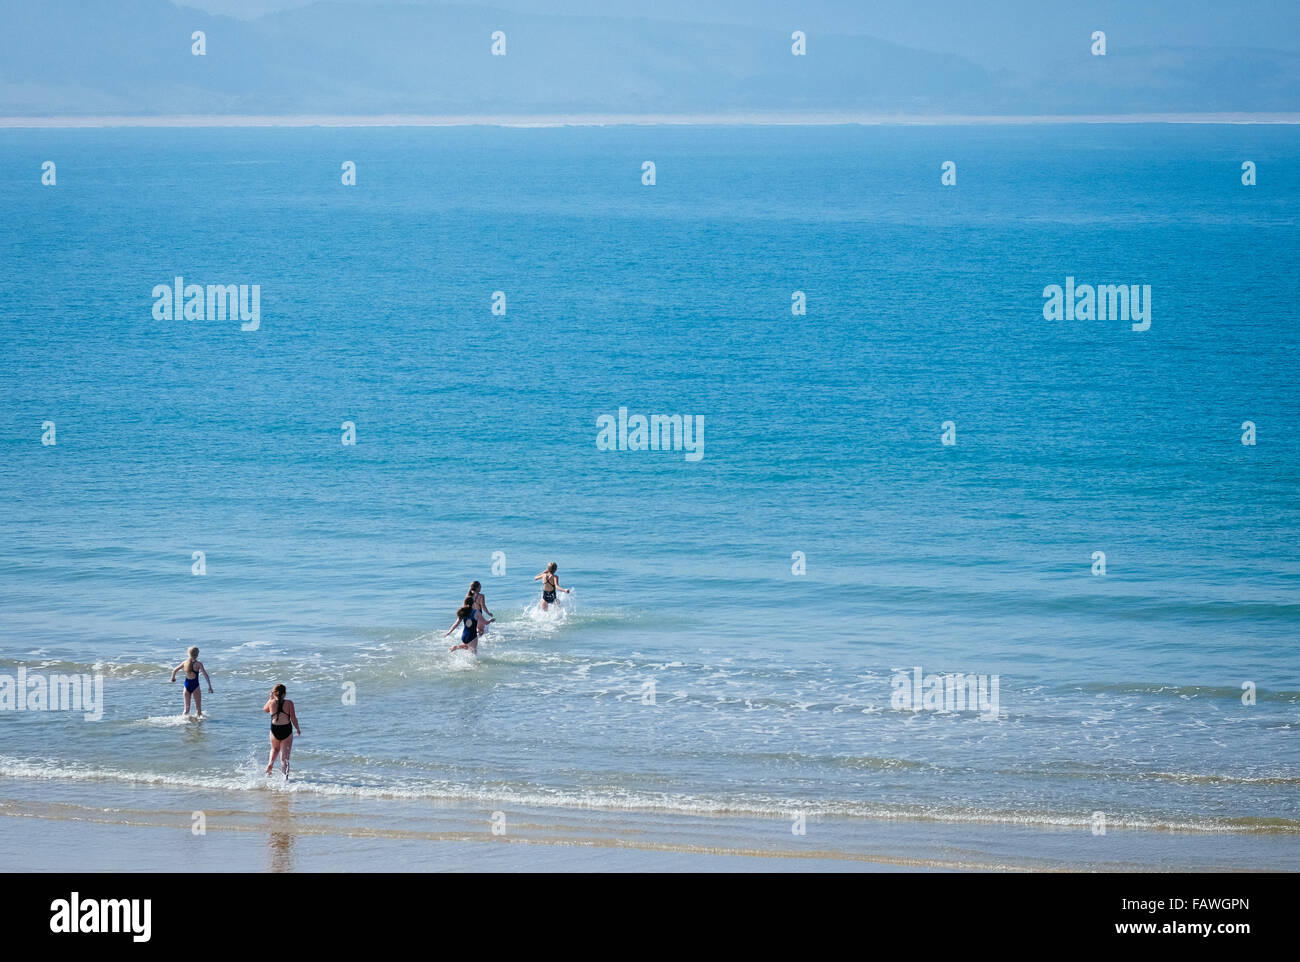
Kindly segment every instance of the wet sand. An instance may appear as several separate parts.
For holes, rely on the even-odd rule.
[[[478,805],[310,796],[288,790],[274,777],[266,789],[250,792],[199,791],[169,787],[6,779],[0,783],[0,860],[20,871],[332,871],[891,872],[914,871],[1273,871],[1300,868],[1299,843],[1289,835],[1112,830],[1102,837],[1084,829],[947,823],[918,820],[807,819],[803,836],[792,833],[792,817],[750,818],[537,807],[493,813]]]

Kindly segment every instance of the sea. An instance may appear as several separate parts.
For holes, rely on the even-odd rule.
[[[849,851],[855,835],[903,824],[961,847],[964,830],[1005,826],[1018,841],[979,863],[1077,866],[1124,834],[1163,833],[1148,867],[1300,868],[1300,331],[1300,131],[1294,125],[1102,124],[14,129],[0,131],[0,804],[10,852],[61,832],[60,806],[96,811],[106,834],[150,808],[180,819],[150,843],[171,850],[215,795],[232,811],[291,801],[378,830],[388,818],[457,805],[488,822],[589,812],[610,839],[639,818],[707,830],[711,819],[750,819],[790,845]],[[266,776],[268,691],[283,682],[302,723],[289,777]],[[1049,309],[1053,287],[1123,285],[1146,318]],[[474,656],[444,635],[473,579],[496,618]],[[176,283],[244,286],[246,314],[174,311]],[[186,720],[171,672],[195,645],[212,679],[201,722]],[[31,700],[57,674],[100,679],[94,710]],[[551,561],[568,596],[542,613],[536,576]],[[658,450],[637,443],[637,417],[654,420]],[[603,848],[587,846],[576,865],[600,868]],[[963,706],[951,684],[985,697]]]

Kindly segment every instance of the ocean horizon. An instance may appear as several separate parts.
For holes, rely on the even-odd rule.
[[[585,112],[506,114],[325,114],[204,114],[0,115],[0,129],[58,129],[136,127],[154,128],[297,127],[389,127],[498,126],[502,127],[631,126],[782,126],[805,127],[838,126],[1002,126],[1111,124],[1300,125],[1300,112],[1248,111],[1063,114],[964,114],[777,111],[751,111],[723,113],[595,113]]]

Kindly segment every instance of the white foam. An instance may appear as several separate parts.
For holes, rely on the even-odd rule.
[[[204,721],[210,718],[210,714],[201,717],[190,714],[179,714],[156,716],[149,716],[133,723],[139,725],[148,725],[166,727],[176,727]]]
[[[540,600],[524,607],[523,612],[526,619],[538,625],[557,626],[563,624],[569,617],[577,612],[576,601],[571,589],[569,594],[557,596],[557,600],[549,604],[546,610],[542,609]]]
[[[265,763],[260,764],[251,756],[230,775],[177,775],[88,768],[84,766],[18,760],[0,756],[0,777],[82,781],[106,780],[130,784],[227,791],[279,791],[301,794],[372,799],[432,800],[612,811],[634,811],[783,818],[796,809],[812,817],[825,816],[892,820],[901,819],[943,822],[1048,826],[1072,829],[1091,825],[1091,817],[1074,814],[1018,811],[981,811],[958,807],[931,806],[920,808],[848,801],[818,802],[786,798],[752,797],[743,799],[646,793],[609,788],[602,791],[558,790],[483,789],[460,784],[361,785],[313,781],[310,772],[294,767],[287,785],[281,778],[278,763],[272,778],[265,776]],[[1107,824],[1119,828],[1241,833],[1283,831],[1280,825],[1253,826],[1226,819],[1192,816],[1170,819],[1116,814]]]
[[[460,651],[450,652],[444,662],[446,669],[450,671],[473,671],[478,669],[478,657],[471,651],[462,650]],[[484,645],[480,641],[480,652]]]

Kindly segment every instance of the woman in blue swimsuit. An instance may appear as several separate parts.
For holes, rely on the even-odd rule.
[[[445,634],[444,637],[448,636],[459,626],[463,625],[461,643],[452,647],[449,651],[469,650],[477,654],[477,640],[479,632],[478,620],[479,616],[472,604],[472,599],[467,598],[465,602],[457,611],[457,620]]]
[[[196,659],[200,650],[196,647],[191,647],[188,651],[188,658],[172,670],[171,682],[174,683],[178,672],[184,670],[185,675],[184,686],[184,714],[188,715],[190,711],[191,697],[193,697],[197,711],[197,717],[202,717],[200,684],[199,680],[200,672],[207,680],[210,694],[213,693],[210,677],[201,662]]]

